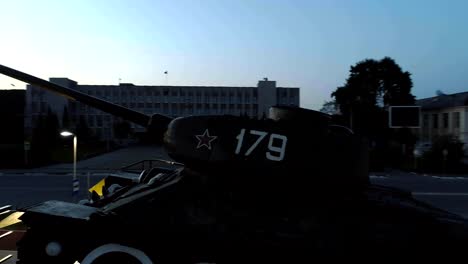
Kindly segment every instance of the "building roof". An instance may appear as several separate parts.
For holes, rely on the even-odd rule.
[[[416,101],[416,105],[421,106],[421,110],[435,110],[445,108],[464,106],[468,106],[468,92],[461,92],[463,93],[449,94],[445,94],[433,97],[428,98],[420,99]]]
[[[192,88],[196,89],[201,88],[218,88],[222,89],[226,88],[233,89],[258,89],[258,87],[254,86],[250,87],[240,86],[187,86],[165,85],[137,85],[130,83],[121,83],[118,85],[102,85],[96,84],[98,85],[88,84],[78,84],[79,87],[87,88],[88,87],[93,87],[91,88],[100,87],[109,87],[113,88],[124,87],[132,87],[143,88],[147,87],[152,88],[165,88],[169,89],[176,88],[187,88],[191,89]],[[282,89],[299,89],[299,87],[277,87],[275,88]]]

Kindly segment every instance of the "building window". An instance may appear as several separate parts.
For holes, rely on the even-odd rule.
[[[449,114],[447,113],[443,113],[443,128],[448,128],[449,126],[448,127],[449,119]]]
[[[456,128],[460,128],[460,112],[454,112],[452,115],[453,123],[453,127]]]
[[[103,119],[101,115],[97,115],[96,118],[96,126],[99,127],[103,127]]]
[[[424,114],[423,117],[423,127],[425,128],[429,127],[429,116],[428,114]]]
[[[32,112],[36,113],[37,111],[38,113],[39,108],[38,110],[39,106],[38,108],[38,103],[36,102],[32,102]]]
[[[438,114],[432,114],[433,128],[436,129],[438,128]]]
[[[89,115],[88,118],[88,123],[90,127],[94,127],[95,125],[94,119],[95,120],[93,115]],[[83,118],[84,120],[84,115]]]
[[[44,112],[43,113],[47,112],[47,106],[46,102],[40,102],[40,112]]]
[[[102,134],[102,129],[101,128],[97,128],[95,131],[97,137],[100,138],[101,138]]]

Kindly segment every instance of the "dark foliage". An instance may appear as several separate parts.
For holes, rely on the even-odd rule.
[[[33,131],[31,143],[31,161],[34,166],[47,164],[51,162],[53,150],[60,144],[60,130],[59,123],[57,115],[48,108],[48,112],[45,118],[41,117],[37,120],[36,125]]]
[[[371,166],[381,169],[385,166],[401,166],[401,162],[406,154],[405,149],[408,145],[414,144],[415,138],[409,130],[395,129],[388,128],[388,107],[398,105],[414,105],[415,97],[411,94],[412,82],[410,73],[406,71],[402,71],[401,67],[391,58],[386,57],[380,60],[368,59],[359,62],[355,65],[351,67],[349,76],[344,86],[337,88],[332,94],[344,120],[345,124],[350,127],[358,134],[369,139],[371,146]]]
[[[435,138],[432,145],[431,149],[423,155],[422,160],[422,165],[424,170],[431,172],[441,172],[454,173],[463,172],[464,168],[460,160],[464,157],[463,144],[457,137],[449,135],[441,136]],[[447,155],[444,155],[444,150],[446,150]]]
[[[132,132],[132,129],[130,123],[127,121],[123,121],[119,122],[115,122],[113,125],[114,132],[114,136],[118,139],[125,139],[129,137]]]

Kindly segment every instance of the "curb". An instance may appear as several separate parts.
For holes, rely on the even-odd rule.
[[[431,175],[433,176],[429,176],[436,179],[440,179],[455,180],[453,179],[459,180],[468,179],[467,177],[451,176],[439,176]]]

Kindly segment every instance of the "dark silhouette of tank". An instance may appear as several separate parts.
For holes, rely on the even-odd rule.
[[[26,234],[18,244],[18,263],[152,263],[187,263],[210,262],[223,263],[332,261],[340,259],[374,261],[415,257],[419,259],[448,258],[463,254],[467,240],[466,222],[463,218],[414,199],[411,193],[370,183],[367,168],[367,143],[348,128],[335,124],[328,115],[307,109],[277,106],[271,108],[268,119],[258,120],[232,116],[191,116],[172,119],[159,114],[149,116],[0,65],[0,73],[71,98],[146,127],[151,136],[161,140],[168,153],[176,162],[172,168],[157,167],[143,172],[138,178],[108,177],[101,196],[95,193],[92,199],[83,204],[49,201],[26,209],[21,219],[28,227]]]

